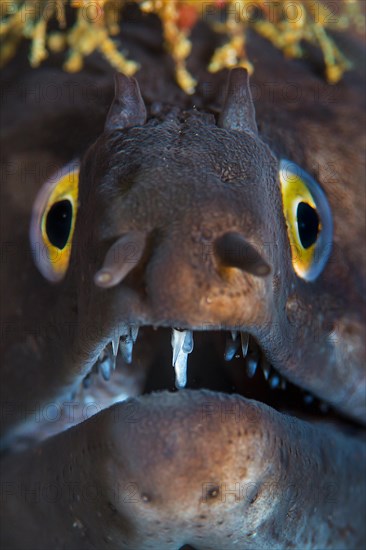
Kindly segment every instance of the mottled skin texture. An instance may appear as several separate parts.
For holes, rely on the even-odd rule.
[[[31,500],[30,489],[40,483],[45,489],[38,504],[35,496],[31,507],[22,497],[9,499],[10,504],[5,513],[8,537],[4,537],[5,548],[12,547],[17,525],[26,525],[29,538],[21,547],[33,550],[36,539],[40,548],[48,548],[51,542],[58,548],[155,548],[178,549],[186,543],[201,549],[249,548],[361,548],[362,532],[355,533],[354,508],[365,499],[364,488],[360,484],[360,465],[365,456],[361,445],[355,440],[350,450],[350,441],[342,435],[330,435],[323,429],[316,431],[307,423],[296,422],[268,408],[240,398],[235,402],[228,396],[188,390],[179,394],[152,395],[132,402],[127,406],[116,406],[43,445],[41,459],[38,451],[24,455],[16,464],[11,457],[6,465],[10,481],[24,479],[23,490]],[[44,500],[57,501],[57,506],[49,504],[45,517]],[[38,517],[47,520],[47,528],[40,528]],[[342,465],[346,460],[351,468],[346,471]],[[324,479],[320,472],[329,474]]]
[[[1,376],[3,447],[16,445],[18,434],[38,434],[46,403],[67,401],[112,335],[123,323],[201,329],[240,328],[254,334],[273,365],[287,378],[330,403],[343,414],[364,424],[366,420],[365,383],[364,131],[363,78],[355,69],[337,87],[327,87],[312,61],[287,61],[263,40],[253,39],[251,47],[257,66],[251,82],[259,134],[219,129],[214,118],[220,111],[228,74],[208,75],[203,69],[213,42],[207,29],[195,38],[192,67],[200,81],[196,97],[188,98],[174,84],[171,63],[159,45],[159,32],[150,21],[140,35],[134,32],[144,24],[133,19],[125,24],[125,42],[143,68],[137,76],[149,115],[146,125],[102,132],[113,93],[112,72],[99,59],[91,59],[83,73],[70,76],[61,72],[57,58],[36,71],[27,70],[22,54],[4,72],[2,163],[3,327]],[[152,394],[116,406],[24,454],[5,457],[2,464],[5,498],[1,528],[4,548],[179,548],[187,543],[196,548],[359,548],[365,541],[365,448],[361,433],[342,435],[335,426],[303,422],[237,396],[190,392]],[[313,284],[300,280],[293,271],[282,209],[277,160],[282,157],[293,160],[317,179],[327,194],[334,217],[333,253],[323,273]],[[50,285],[39,274],[29,252],[28,235],[31,207],[38,189],[56,167],[81,156],[80,205],[69,271],[61,285]],[[141,261],[121,284],[109,290],[98,289],[92,280],[110,246],[124,233],[134,230],[145,231],[148,243]],[[271,268],[270,275],[261,278],[219,265],[211,250],[214,238],[234,229],[255,245]],[[55,483],[60,492],[29,501],[22,488],[38,486],[49,492]],[[41,94],[51,82],[63,91],[57,102],[37,98],[37,85]],[[137,370],[149,368],[143,351],[136,353]],[[348,46],[357,59],[362,48],[350,38]],[[142,336],[141,347],[160,346],[158,335],[154,344]],[[69,497],[70,482],[75,482],[80,496]],[[85,496],[85,488],[96,487],[97,498]],[[114,495],[117,487],[128,493],[127,498]],[[207,497],[203,490],[208,482],[213,489]],[[210,371],[202,355],[202,371]],[[234,487],[236,495],[222,496]]]

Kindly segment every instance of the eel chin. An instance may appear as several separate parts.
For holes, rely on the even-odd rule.
[[[39,486],[48,493],[30,504],[15,489],[5,515],[5,521],[16,522],[10,532],[23,525],[29,540],[39,540],[37,548],[49,548],[50,532],[60,534],[64,548],[177,549],[216,550],[240,548],[359,548],[366,537],[366,530],[362,511],[365,505],[364,467],[366,456],[363,429],[340,416],[310,395],[281,378],[268,363],[253,338],[217,332],[195,333],[195,350],[190,354],[186,388],[177,390],[175,386],[182,378],[182,370],[176,379],[171,365],[170,329],[142,327],[132,353],[133,342],[123,338],[115,369],[116,346],[106,348],[78,391],[77,398],[85,403],[114,404],[83,422],[45,441],[34,449],[5,459],[9,491],[13,491],[12,479],[29,495]],[[123,400],[123,381],[130,380],[130,361],[140,376],[140,395]],[[40,529],[35,517],[47,517],[47,529]],[[138,383],[129,387],[137,395]],[[175,348],[177,335],[172,340]]]

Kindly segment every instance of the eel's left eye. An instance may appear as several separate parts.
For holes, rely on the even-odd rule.
[[[281,159],[279,175],[282,195],[283,207],[291,249],[293,268],[298,276],[308,281],[314,281],[324,268],[331,252],[333,233],[333,227],[331,211],[326,197],[323,191],[313,178],[293,162]]]
[[[68,165],[43,185],[36,198],[33,208],[30,231],[30,241],[35,262],[42,275],[51,282],[58,282],[62,280],[68,268],[78,205],[79,163],[74,162]]]

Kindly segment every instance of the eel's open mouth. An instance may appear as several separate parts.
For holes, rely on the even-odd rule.
[[[251,400],[259,405],[267,405],[273,410],[286,414],[292,420],[299,419],[309,421],[313,426],[322,424],[353,436],[363,437],[365,429],[363,425],[345,415],[331,404],[291,381],[276,369],[269,361],[257,339],[248,333],[235,330],[183,330],[166,326],[124,326],[123,331],[116,331],[116,337],[105,338],[101,344],[99,357],[83,377],[77,381],[72,393],[68,393],[48,411],[46,421],[28,424],[16,437],[13,450],[22,450],[78,424],[115,404],[122,404],[131,397],[143,399],[150,396],[158,402],[167,393],[173,398],[192,390],[198,393],[205,390],[213,392],[219,400],[224,396],[235,402],[239,397]]]
[[[137,366],[137,373],[144,369],[144,382],[141,388],[142,394],[166,390],[173,392],[189,389],[208,389],[216,392],[239,395],[268,405],[279,411],[301,418],[336,422],[340,426],[352,430],[357,428],[357,424],[336,411],[330,404],[290,381],[276,370],[268,360],[256,339],[248,333],[235,330],[217,331],[196,331],[173,328],[144,326],[139,328],[135,326],[126,329],[126,334],[113,339],[103,350],[90,372],[83,379],[78,395],[100,397],[101,392],[107,390],[111,404],[120,401],[124,396],[120,389],[124,379],[123,373],[129,372]]]

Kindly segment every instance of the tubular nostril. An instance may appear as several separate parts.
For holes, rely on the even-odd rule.
[[[215,240],[214,247],[214,252],[219,262],[226,267],[234,267],[240,269],[256,276],[262,277],[266,276],[270,273],[271,268],[258,252],[238,233],[233,232],[229,232]]]
[[[146,244],[146,233],[137,231],[133,231],[124,235],[115,242],[107,252],[102,268],[94,275],[94,281],[97,286],[104,288],[109,288],[115,286],[120,283],[137,264],[141,260]]]

